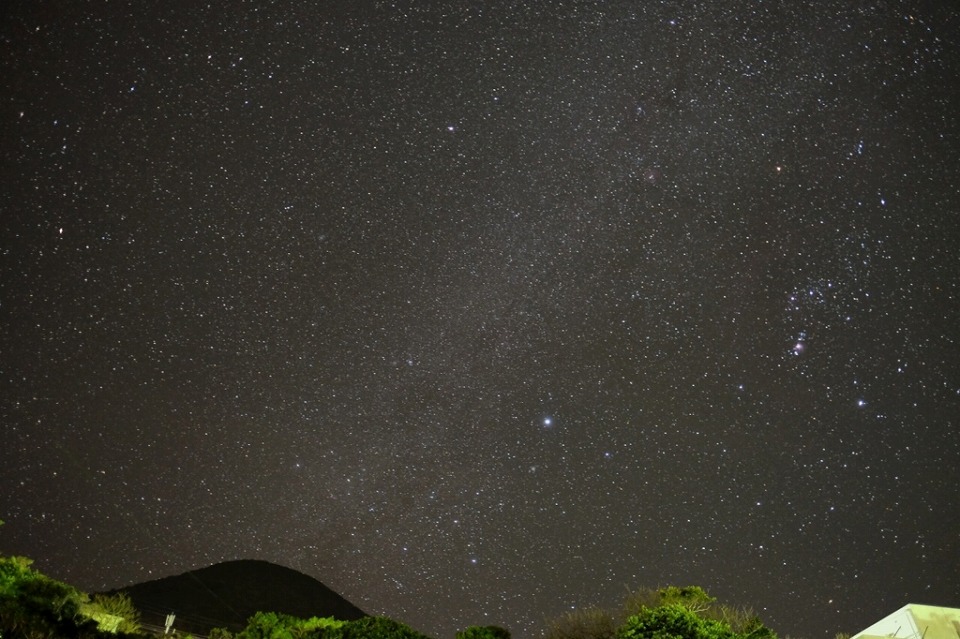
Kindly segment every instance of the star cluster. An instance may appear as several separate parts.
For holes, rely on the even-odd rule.
[[[945,3],[569,2],[334,2],[277,2],[13,4],[2,24],[2,189],[0,193],[0,402],[4,425],[0,487],[3,552],[32,556],[43,571],[89,590],[115,587],[244,556],[276,561],[314,576],[368,612],[390,615],[440,638],[473,624],[506,625],[518,639],[537,636],[545,618],[590,605],[615,605],[629,587],[696,584],[728,602],[750,605],[779,633],[815,638],[856,631],[908,602],[957,605],[960,515],[957,464],[960,405],[960,231],[959,14]]]

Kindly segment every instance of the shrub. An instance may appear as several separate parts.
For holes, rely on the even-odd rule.
[[[68,585],[50,578],[30,568],[31,560],[21,557],[0,557],[0,635],[30,639],[44,637],[76,637],[95,634],[95,623],[80,614],[81,605],[86,602],[86,595]]]
[[[248,626],[242,631],[235,635],[236,639],[342,639],[344,635],[344,629],[350,623],[329,617],[304,619],[279,613],[269,612],[258,612],[248,620]],[[219,630],[220,634],[217,638],[211,633],[211,639],[234,639],[226,630]]]
[[[669,586],[656,589],[642,589],[628,596],[624,603],[624,610],[628,616],[638,614],[645,608],[653,608],[672,604],[681,605],[697,613],[709,610],[715,604],[716,599],[708,595],[700,586],[687,586],[681,587]]]
[[[294,639],[293,628],[301,620],[292,616],[270,612],[258,612],[249,619],[247,627],[237,635],[238,639]]]
[[[103,615],[118,617],[120,621],[112,631],[126,633],[137,633],[140,629],[140,614],[127,594],[122,592],[112,595],[95,594],[90,604],[84,606],[84,613],[99,621],[98,616]]]
[[[343,636],[342,629],[347,623],[346,621],[338,620],[331,617],[313,617],[302,622],[296,629],[295,637],[306,639],[338,639]]]
[[[461,631],[456,634],[456,639],[511,639],[511,635],[509,631],[504,628],[496,626],[472,626]]]
[[[405,624],[385,617],[365,617],[358,620],[350,621],[340,628],[343,639],[430,639],[427,636],[414,630]]]
[[[625,599],[621,610],[591,609],[569,613],[549,622],[543,639],[688,639],[693,638],[776,639],[776,635],[762,623],[752,610],[720,604],[703,589],[696,586],[654,588],[642,589],[632,593]]]
[[[549,622],[543,639],[614,639],[619,623],[615,615],[609,611],[598,608],[591,608],[569,612]]]
[[[654,608],[645,608],[638,614],[629,617],[617,633],[617,639],[735,639],[735,635],[728,625],[719,621],[698,616],[694,610],[682,604],[671,603]]]

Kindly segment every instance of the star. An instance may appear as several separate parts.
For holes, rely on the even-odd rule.
[[[813,12],[740,0],[719,3],[501,3],[355,3],[311,12],[282,0],[228,12],[161,2],[148,17],[121,3],[92,3],[82,12],[38,12],[14,2],[0,25],[10,133],[4,170],[3,258],[0,262],[0,397],[4,398],[2,497],[4,546],[90,593],[223,561],[257,555],[303,570],[361,605],[441,639],[487,619],[522,639],[545,636],[549,620],[571,608],[615,606],[621,587],[726,584],[722,597],[758,609],[780,636],[830,637],[859,630],[875,602],[847,588],[824,594],[822,576],[884,574],[876,598],[948,600],[960,591],[953,530],[928,514],[957,512],[956,352],[960,337],[957,187],[946,175],[960,153],[960,93],[949,79],[960,64],[951,3],[918,3],[911,18],[886,10],[851,20],[848,2],[825,0]],[[922,539],[924,556],[904,551],[904,539]],[[160,545],[189,527],[191,544]],[[831,615],[817,614],[824,596],[834,597]],[[37,45],[44,36],[58,44],[55,56]]]

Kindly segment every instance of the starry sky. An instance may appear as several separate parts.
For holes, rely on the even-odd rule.
[[[521,639],[539,636],[546,618],[591,605],[613,606],[638,586],[698,584],[723,601],[752,606],[779,634],[816,639],[859,630],[908,602],[960,605],[960,119],[960,11],[952,2],[566,1],[527,3],[490,1],[170,2],[12,0],[0,13],[0,419],[0,549],[32,557],[43,572],[94,592],[238,558],[264,558],[311,574],[370,613],[389,615],[441,639],[472,624],[502,624]]]

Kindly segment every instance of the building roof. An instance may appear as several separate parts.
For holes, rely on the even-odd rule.
[[[960,639],[960,609],[916,604],[908,604],[854,635],[850,639],[884,639],[893,637],[899,639]]]

